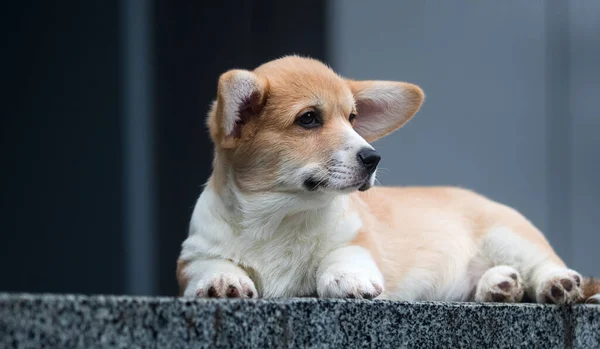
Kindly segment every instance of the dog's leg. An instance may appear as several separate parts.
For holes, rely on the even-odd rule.
[[[370,252],[364,248],[356,245],[352,245],[336,249],[327,255],[321,263],[317,272],[317,292],[319,297],[326,298],[359,298],[372,299],[382,294],[384,285],[383,278],[381,273],[371,256]]]
[[[498,302],[517,303],[522,300],[524,293],[524,286],[523,281],[518,270],[513,267],[504,265],[489,268],[482,276],[478,282],[475,295],[475,301],[480,302]]]
[[[178,272],[178,276],[183,297],[235,298],[258,298],[258,293],[253,282],[249,277],[247,273],[238,266],[228,260],[208,259],[200,259],[187,262],[179,261]]]
[[[580,301],[582,297],[582,290],[581,285],[582,277],[576,272],[566,267],[537,229],[529,224],[520,224],[514,227],[501,227],[492,229],[483,239],[482,246],[482,255],[493,265],[510,265],[519,271],[525,285],[525,291],[529,298],[539,303],[568,304]]]

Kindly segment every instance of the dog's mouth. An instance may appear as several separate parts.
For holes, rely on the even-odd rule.
[[[321,180],[317,180],[316,178],[311,176],[304,181],[304,187],[309,191],[316,191],[321,187],[325,186],[325,181]]]
[[[307,190],[312,192],[320,190],[342,191],[355,190],[364,191],[368,190],[371,186],[370,179],[371,175],[368,175],[363,178],[359,180],[349,183],[351,184],[335,185],[330,181],[326,179],[319,179],[313,176],[311,176],[304,181],[304,186]]]

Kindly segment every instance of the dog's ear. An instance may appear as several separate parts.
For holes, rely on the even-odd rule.
[[[354,122],[354,128],[367,142],[372,142],[392,132],[400,127],[408,121],[419,109],[423,101],[424,97],[423,91],[417,86],[409,83],[388,81],[357,81],[347,80],[355,99],[358,114]]]
[[[268,87],[268,81],[252,72],[245,70],[230,70],[220,76],[218,84],[217,99],[214,103],[208,119],[208,125],[214,142],[225,148],[230,148],[235,146],[236,140],[242,137],[242,132],[244,125],[248,123],[252,118],[259,115],[265,103]]]

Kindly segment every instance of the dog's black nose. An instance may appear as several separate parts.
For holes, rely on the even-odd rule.
[[[378,164],[382,157],[374,150],[369,148],[363,148],[358,152],[357,156],[359,160],[365,167],[368,171],[372,173],[376,168]]]

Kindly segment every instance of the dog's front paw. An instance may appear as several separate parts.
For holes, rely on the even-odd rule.
[[[564,269],[559,269],[549,273],[545,276],[536,289],[536,298],[538,303],[545,303],[558,304],[558,305],[575,303],[583,298],[583,293],[581,287],[581,275],[574,271],[566,268]]]
[[[218,274],[212,275],[204,279],[199,280],[196,285],[195,294],[197,297],[220,298],[257,298],[258,296],[255,286],[251,279],[245,275],[240,275],[233,273],[222,273]]]
[[[383,281],[376,275],[371,275],[365,270],[341,270],[337,271],[329,271],[320,276],[317,286],[317,292],[320,298],[347,298],[372,299],[382,294],[383,290]]]

